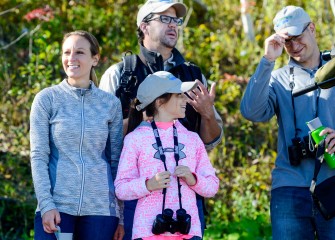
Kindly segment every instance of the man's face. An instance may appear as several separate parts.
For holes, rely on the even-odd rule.
[[[319,54],[317,45],[315,37],[315,25],[311,22],[304,30],[301,35],[292,37],[289,37],[285,42],[285,48],[287,53],[296,61],[303,65],[308,62],[313,58],[318,57],[313,55],[315,54]]]
[[[176,22],[172,21],[169,23],[163,23],[159,18],[159,16],[163,15],[172,17],[176,18],[176,13],[175,9],[172,7],[165,11],[158,14],[154,14],[151,19],[155,19],[146,23],[146,31],[144,32],[145,36],[144,41],[145,45],[148,45],[156,49],[163,47],[169,48],[171,49],[175,47],[177,43],[178,37],[178,27]]]

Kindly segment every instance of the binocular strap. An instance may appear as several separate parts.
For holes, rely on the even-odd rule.
[[[165,171],[167,171],[166,162],[166,158],[162,144],[159,134],[157,126],[154,120],[151,123],[156,141],[160,158],[164,165]],[[176,162],[176,166],[178,166],[178,162],[180,158],[179,151],[178,137],[177,130],[174,124],[173,123],[173,128],[174,148],[174,157]],[[178,192],[179,204],[181,210],[182,208],[181,195],[181,186],[179,177],[177,177],[178,188]],[[165,208],[165,203],[166,193],[167,189],[165,187],[163,190],[163,197],[162,214]]]

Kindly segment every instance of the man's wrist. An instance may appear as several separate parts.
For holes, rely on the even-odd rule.
[[[273,63],[271,62],[275,62],[276,58],[272,58],[266,55],[264,55],[263,58],[267,60],[267,61]]]

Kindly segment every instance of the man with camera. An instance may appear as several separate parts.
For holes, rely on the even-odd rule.
[[[278,135],[277,156],[274,168],[272,172],[271,209],[271,219],[273,240],[292,239],[315,239],[315,235],[319,239],[335,239],[335,218],[326,221],[317,209],[309,190],[313,176],[315,161],[315,153],[309,143],[307,122],[318,117],[326,128],[319,134],[325,136],[325,141],[328,153],[332,154],[335,150],[335,103],[335,89],[318,89],[295,98],[291,95],[293,91],[313,83],[315,73],[326,61],[320,51],[316,41],[316,27],[308,15],[301,7],[287,6],[277,13],[273,21],[275,33],[265,40],[265,49],[264,54],[254,74],[250,79],[246,90],[242,99],[240,108],[243,116],[249,120],[256,122],[266,122],[276,115],[278,124]],[[335,175],[335,170],[331,169],[324,163],[317,178],[319,183],[330,177]],[[274,70],[275,61],[282,53],[284,48],[290,58],[287,66]]]

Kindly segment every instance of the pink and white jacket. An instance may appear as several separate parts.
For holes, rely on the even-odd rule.
[[[115,182],[116,194],[119,199],[124,200],[131,200],[138,199],[134,219],[132,239],[149,237],[154,235],[151,231],[153,223],[157,215],[162,212],[163,195],[162,190],[152,191],[148,191],[145,184],[146,180],[152,178],[156,173],[165,171],[163,162],[160,160],[158,150],[152,128],[149,122],[143,122],[136,129],[125,137],[117,174]],[[175,124],[178,134],[178,139],[180,150],[180,156],[179,165],[188,166],[196,176],[197,182],[194,186],[189,186],[180,178],[182,201],[182,206],[192,218],[189,236],[197,236],[202,237],[201,228],[196,201],[196,193],[204,197],[212,197],[217,193],[219,185],[219,179],[215,176],[215,171],[210,162],[203,143],[197,133],[189,131],[177,120]],[[159,127],[159,133],[166,158],[166,165],[169,172],[173,173],[176,166],[174,155],[173,128],[172,126],[165,130]],[[171,176],[171,182],[166,194],[165,208],[171,208],[174,212],[174,219],[179,206],[177,177]],[[178,233],[172,234],[168,232],[161,235],[170,236],[181,235]]]

